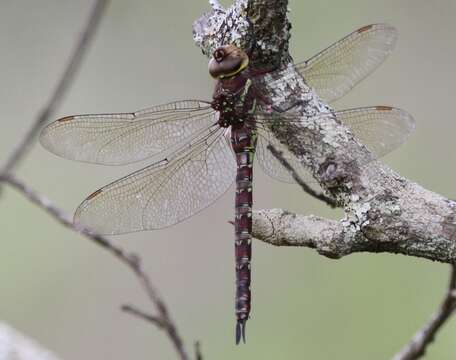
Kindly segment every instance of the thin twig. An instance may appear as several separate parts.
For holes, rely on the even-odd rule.
[[[427,348],[433,341],[437,333],[454,312],[456,308],[456,265],[451,265],[451,272],[449,284],[445,298],[437,311],[426,325],[422,329],[418,331],[412,339],[392,360],[414,360],[424,356]]]
[[[53,115],[60,104],[66,92],[72,83],[90,43],[93,38],[100,23],[109,0],[96,0],[87,23],[84,27],[80,36],[78,42],[62,75],[59,80],[57,85],[47,103],[39,113],[34,122],[22,140],[17,145],[12,152],[1,172],[2,173],[8,173],[17,165],[28,151],[33,143],[33,141],[44,123]]]
[[[32,189],[12,175],[0,175],[0,181],[10,185],[25,196],[29,200],[52,216],[64,226],[71,230],[80,233],[93,242],[102,247],[112,254],[119,260],[130,268],[134,272],[150,299],[157,309],[161,323],[167,325],[162,328],[167,334],[171,340],[177,352],[182,360],[188,360],[189,358],[186,352],[181,338],[174,323],[170,317],[169,313],[165,304],[152,284],[148,276],[142,268],[140,259],[135,255],[129,254],[119,247],[113,244],[105,237],[77,224],[73,223],[72,219],[67,214],[57,207],[49,200]],[[152,322],[157,325],[156,321]]]
[[[114,245],[106,238],[74,223],[70,217],[44,197],[17,179],[11,174],[15,167],[24,157],[33,143],[41,127],[55,112],[73,81],[83,59],[100,23],[109,0],[96,0],[87,22],[80,36],[68,63],[57,85],[48,102],[39,113],[31,127],[12,152],[0,174],[0,182],[5,182],[26,196],[30,201],[43,209],[66,227],[80,233],[115,256],[119,260],[130,268],[136,275],[151,301],[157,309],[159,315],[155,318],[149,317],[149,321],[166,331],[181,359],[188,360],[189,358],[184,348],[183,343],[175,325],[171,319],[166,306],[151,283],[149,278],[142,268],[139,257],[127,253],[122,249]]]
[[[311,196],[315,198],[324,202],[332,208],[338,208],[338,203],[334,199],[327,196],[322,193],[319,193],[314,190],[301,178],[297,172],[291,165],[284,157],[282,153],[278,150],[270,143],[267,148],[273,155],[289,172],[298,185],[300,186],[302,190]]]
[[[203,360],[203,356],[201,350],[201,346],[199,341],[195,342],[195,360]]]
[[[145,312],[132,305],[123,305],[121,309],[125,312],[151,323],[155,324],[158,328],[162,329],[166,329],[168,325],[159,317],[148,314]]]

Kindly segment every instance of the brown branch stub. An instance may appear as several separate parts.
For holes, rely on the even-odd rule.
[[[331,258],[339,258],[350,253],[351,249],[346,244],[346,235],[343,225],[337,221],[314,216],[304,216],[295,214],[279,209],[272,209],[270,210],[261,210],[253,212],[253,237],[276,246],[298,246],[307,247],[315,249],[321,254]]]
[[[453,314],[456,308],[456,266],[452,264],[449,285],[444,299],[437,311],[432,317],[430,321],[421,329],[417,332],[410,342],[399,353],[394,356],[393,360],[413,360],[418,359],[425,355],[426,349],[434,340],[437,333],[445,323]]]

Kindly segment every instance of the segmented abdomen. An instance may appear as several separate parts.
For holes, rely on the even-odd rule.
[[[245,343],[245,325],[250,313],[251,303],[251,293],[250,289],[251,279],[251,271],[250,267],[251,257],[252,208],[252,187],[253,163],[256,141],[256,130],[242,123],[236,126],[232,126],[231,137],[232,146],[236,155],[237,167],[236,185],[235,206],[235,246],[236,268],[236,294],[235,305],[237,321],[236,330],[236,343],[239,343],[241,336]]]

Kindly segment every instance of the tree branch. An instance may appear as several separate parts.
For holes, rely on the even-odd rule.
[[[209,3],[214,11],[217,11],[224,12],[224,9],[222,5],[220,4],[219,0],[209,0]]]
[[[311,216],[296,215],[280,209],[255,211],[253,215],[253,236],[268,243],[280,246],[305,246],[314,248],[321,254],[335,259],[358,251],[400,253],[451,264],[456,264],[456,202],[422,187],[402,177],[383,164],[374,160],[372,155],[335,116],[331,108],[316,95],[293,66],[288,50],[290,24],[286,17],[287,1],[257,0],[237,0],[234,5],[223,12],[213,12],[205,15],[194,24],[194,40],[206,55],[210,56],[215,48],[226,43],[233,43],[249,52],[251,65],[256,68],[276,71],[267,73],[263,78],[262,89],[271,104],[278,108],[289,108],[288,104],[297,104],[293,109],[297,121],[290,122],[287,126],[270,128],[278,140],[283,143],[312,174],[330,196],[346,210],[344,219],[337,221]],[[421,355],[440,327],[454,310],[454,275],[447,296],[440,309],[431,321],[402,352],[411,359]],[[280,78],[280,89],[275,85]]]
[[[449,284],[444,300],[429,322],[420,330],[415,334],[410,343],[405,346],[392,360],[415,360],[425,355],[426,348],[433,342],[437,333],[454,312],[456,308],[456,266],[452,265],[451,268],[451,272]]]
[[[181,360],[188,360],[189,358],[175,324],[171,318],[165,303],[158,294],[147,275],[142,268],[140,258],[135,255],[126,253],[123,249],[114,245],[106,238],[74,223],[71,218],[47,199],[19,180],[12,175],[15,166],[24,158],[35,139],[37,134],[44,123],[53,115],[74,79],[78,69],[94,35],[109,2],[108,0],[96,0],[93,9],[67,65],[55,89],[48,102],[40,112],[26,134],[18,143],[0,173],[0,183],[6,183],[21,193],[30,201],[44,210],[67,228],[80,233],[95,244],[104,248],[134,272],[150,300],[158,312],[157,316],[142,317],[166,332]],[[133,313],[134,309],[130,307],[125,310]],[[140,315],[138,310],[135,315]]]
[[[44,107],[38,114],[32,125],[26,134],[15,148],[0,173],[10,173],[26,154],[43,124],[52,117],[66,94],[75,77],[90,44],[94,37],[99,24],[110,0],[96,0],[87,22],[82,31],[76,46],[64,71],[58,82],[58,83],[47,103]]]
[[[168,325],[159,317],[148,314],[132,305],[123,305],[121,309],[125,312],[151,323],[161,329],[165,329]]]
[[[287,145],[289,149],[312,174],[329,195],[345,209],[345,218],[341,221],[343,240],[343,248],[339,236],[329,240],[332,246],[331,257],[340,257],[354,252],[363,251],[377,252],[384,251],[420,257],[451,264],[456,263],[456,202],[428,190],[402,177],[380,162],[374,160],[373,156],[334,115],[330,108],[311,90],[293,66],[288,51],[289,23],[286,17],[287,1],[257,0],[240,0],[223,12],[210,12],[194,23],[194,40],[208,56],[214,48],[225,42],[232,42],[249,50],[254,39],[254,49],[251,53],[251,63],[257,67],[263,64],[280,64],[278,70],[265,75],[261,85],[270,102],[277,108],[284,108],[291,103],[296,104],[292,111],[299,121],[290,122],[288,126],[271,128],[278,140]],[[269,242],[271,238],[264,238],[258,229],[253,229],[258,239]],[[257,221],[270,222],[268,218],[257,212]],[[281,87],[276,87],[275,79],[281,79]],[[318,237],[312,244],[318,249]],[[301,245],[310,244],[303,237]],[[330,220],[328,230],[332,230]]]
[[[94,243],[108,251],[131,270],[135,274],[150,300],[157,310],[158,316],[148,318],[149,321],[165,331],[173,344],[181,360],[188,360],[189,357],[184,348],[183,342],[179,334],[176,326],[170,316],[166,305],[152,284],[150,279],[143,269],[139,257],[135,255],[126,253],[123,249],[115,245],[102,235],[97,234],[86,228],[74,223],[70,217],[57,207],[49,200],[36,192],[24,183],[10,175],[0,175],[0,183],[3,182],[9,185],[18,191],[30,201],[45,211],[63,225],[69,229],[81,234]],[[125,311],[134,312],[130,306]],[[140,311],[136,311],[137,316]],[[148,319],[145,315],[142,317]]]
[[[201,346],[199,342],[197,342],[199,341],[195,342],[195,360],[203,360],[203,356],[201,350]]]

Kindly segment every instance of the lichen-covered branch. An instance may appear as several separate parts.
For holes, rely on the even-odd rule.
[[[347,128],[336,119],[333,112],[307,85],[291,64],[291,57],[288,53],[289,23],[286,17],[287,1],[249,0],[238,0],[231,8],[207,14],[194,24],[194,38],[205,54],[210,55],[213,49],[223,43],[232,42],[246,49],[250,49],[251,63],[257,67],[263,65],[267,70],[271,67],[280,69],[264,77],[263,88],[269,99],[277,108],[294,103],[293,111],[298,121],[290,122],[289,126],[271,128],[278,140],[287,145],[289,149],[313,175],[330,197],[335,199],[345,210],[345,218],[340,221],[341,231],[335,237],[326,239],[323,248],[333,250],[321,252],[334,258],[360,251],[400,253],[448,263],[456,262],[456,203],[400,176],[384,164],[373,160],[372,154],[355,138]],[[290,243],[320,248],[319,236],[310,243],[307,232],[315,234],[314,229],[307,227],[305,236]],[[281,77],[281,68],[288,74],[279,89],[275,87],[275,79]],[[260,212],[256,215],[256,224],[267,222],[271,220],[263,215],[268,212]],[[272,238],[264,236],[258,229],[254,229],[257,239],[270,242]],[[316,224],[308,219],[306,225]],[[334,222],[327,222],[329,230]],[[295,221],[294,227],[302,223]]]
[[[348,219],[341,221],[326,219],[311,215],[307,216],[296,214],[280,209],[258,210],[253,213],[253,237],[275,246],[292,246],[313,248],[323,255],[335,259],[357,252],[382,252],[399,253],[412,256],[424,257],[449,263],[456,260],[455,252],[445,253],[444,249],[448,249],[449,245],[445,238],[437,238],[435,242],[410,243],[407,239],[403,240],[399,235],[395,238],[384,238],[382,242],[373,242],[361,233],[350,227],[354,226]]]
[[[343,225],[338,221],[326,219],[315,216],[306,216],[294,214],[280,209],[273,209],[271,210],[261,210],[254,212],[253,221],[253,236],[275,246],[302,246],[316,249],[320,253],[332,258],[339,258],[348,253],[345,244],[345,234]]]
[[[262,85],[264,94],[275,107],[287,109],[292,103],[295,118],[301,120],[290,122],[287,126],[271,128],[278,140],[288,148],[312,174],[329,196],[345,210],[345,217],[340,221],[294,214],[278,209],[256,211],[253,215],[253,237],[277,246],[304,246],[316,249],[321,254],[331,258],[338,258],[359,251],[399,253],[451,264],[456,264],[456,202],[426,189],[415,183],[402,177],[385,165],[375,160],[366,147],[359,143],[349,130],[337,120],[332,109],[319,98],[295,69],[288,51],[288,45],[290,25],[286,17],[287,1],[255,0],[239,0],[231,7],[222,11],[213,11],[199,19],[194,25],[194,39],[205,55],[210,56],[215,48],[223,44],[232,43],[246,50],[254,67],[266,70],[277,70],[266,75]],[[427,346],[454,310],[454,270],[450,289],[441,307],[429,324],[416,335],[412,341],[395,359],[416,359],[423,355]],[[285,71],[287,75],[285,80],[281,79]]]
[[[291,26],[286,16],[288,0],[238,0],[229,8],[224,10],[219,8],[203,16],[194,23],[193,32],[195,41],[206,56],[211,56],[215,48],[223,44],[232,43],[246,50],[249,55],[254,66],[264,68],[275,68],[289,61],[288,48]]]

